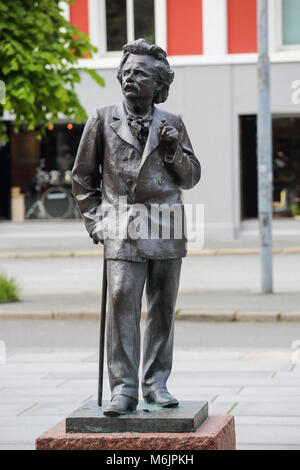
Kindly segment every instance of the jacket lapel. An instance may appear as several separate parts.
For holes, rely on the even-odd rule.
[[[135,139],[128,125],[126,113],[124,109],[123,103],[119,103],[114,110],[113,116],[113,120],[110,125],[113,128],[120,138],[132,146],[141,153],[142,153],[142,157],[140,165],[139,172],[141,171],[142,167],[150,154],[158,147],[160,142],[159,131],[159,127],[164,120],[163,113],[159,109],[154,106],[153,117],[149,132],[148,138],[143,151],[142,146],[139,140]]]
[[[140,168],[140,171],[145,162],[148,156],[158,147],[160,142],[159,131],[159,127],[163,121],[162,114],[160,110],[158,108],[154,107],[152,123],[150,128],[148,137],[144,150],[142,157]]]
[[[126,113],[124,109],[123,103],[119,103],[115,108],[113,115],[113,120],[110,125],[115,131],[119,136],[119,137],[130,145],[134,147],[141,153],[143,151],[141,143],[136,139],[134,137],[128,125]]]

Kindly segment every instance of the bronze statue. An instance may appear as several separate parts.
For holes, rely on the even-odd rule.
[[[183,228],[180,236],[173,235],[176,230],[176,214],[168,219],[170,236],[164,236],[164,220],[158,220],[152,215],[151,208],[178,206],[180,215],[185,214],[179,190],[192,188],[199,181],[201,172],[200,165],[194,153],[181,117],[159,109],[154,104],[165,102],[174,74],[166,58],[166,54],[159,46],[147,44],[142,38],[124,46],[118,76],[125,100],[119,104],[97,108],[87,122],[83,132],[73,170],[73,192],[87,229],[93,241],[103,243],[107,269],[108,299],[107,352],[109,378],[112,398],[110,404],[103,412],[109,416],[118,416],[135,410],[138,402],[138,372],[140,357],[140,321],[142,292],[145,284],[148,308],[143,353],[142,391],[145,401],[164,407],[178,407],[178,400],[167,391],[166,383],[171,371],[174,333],[174,314],[182,260],[186,253],[186,238]],[[118,237],[109,235],[111,220],[106,209],[112,207],[118,215],[118,223],[125,231],[136,217],[135,206],[144,207],[144,220],[159,228],[155,236],[134,236]],[[126,210],[120,209],[120,201],[127,200]]]

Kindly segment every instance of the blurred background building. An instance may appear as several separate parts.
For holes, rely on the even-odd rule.
[[[203,175],[201,184],[183,194],[186,203],[205,203],[205,228],[207,237],[232,238],[257,228],[257,168],[256,139],[257,87],[257,53],[256,0],[76,0],[72,6],[64,6],[64,13],[70,21],[90,36],[91,42],[98,47],[98,53],[92,58],[83,59],[84,64],[99,71],[106,81],[106,88],[100,89],[86,74],[77,89],[81,102],[89,114],[95,107],[120,101],[122,97],[116,73],[124,43],[143,36],[150,43],[155,42],[167,50],[175,75],[168,100],[162,107],[181,115],[186,125],[196,154],[202,163]],[[11,132],[11,124],[7,122],[8,144],[0,148],[0,219],[45,218],[78,218],[70,193],[70,173],[83,127],[65,120],[49,127],[42,141],[37,140],[34,132],[21,132],[16,135]],[[271,69],[271,98],[273,125],[274,205],[275,229],[298,233],[300,228],[300,102],[297,98],[297,82],[300,78],[299,66],[300,56],[300,0],[269,0],[269,34]],[[21,201],[17,208],[13,209],[15,201]]]

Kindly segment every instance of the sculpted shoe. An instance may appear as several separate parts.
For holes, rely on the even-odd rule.
[[[179,404],[178,400],[170,394],[167,390],[163,389],[157,389],[152,391],[147,395],[144,398],[147,403],[151,403],[159,405],[159,406],[168,408],[173,407],[177,407]]]
[[[137,402],[138,401],[133,398],[125,395],[118,395],[114,396],[110,404],[104,411],[104,415],[112,417],[123,415],[136,410]]]

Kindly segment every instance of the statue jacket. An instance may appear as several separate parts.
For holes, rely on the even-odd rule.
[[[144,149],[139,140],[134,138],[129,127],[123,103],[97,108],[89,118],[85,126],[78,149],[72,174],[73,194],[91,238],[104,240],[104,253],[106,258],[140,261],[147,259],[172,259],[186,256],[186,242],[184,206],[181,199],[181,189],[190,189],[199,181],[201,173],[200,164],[194,153],[184,125],[180,117],[155,107],[153,111],[153,118]],[[171,155],[160,142],[159,127],[165,120],[169,126],[175,127],[179,134],[179,144],[175,153]],[[118,227],[117,232],[112,229],[117,223]]]

